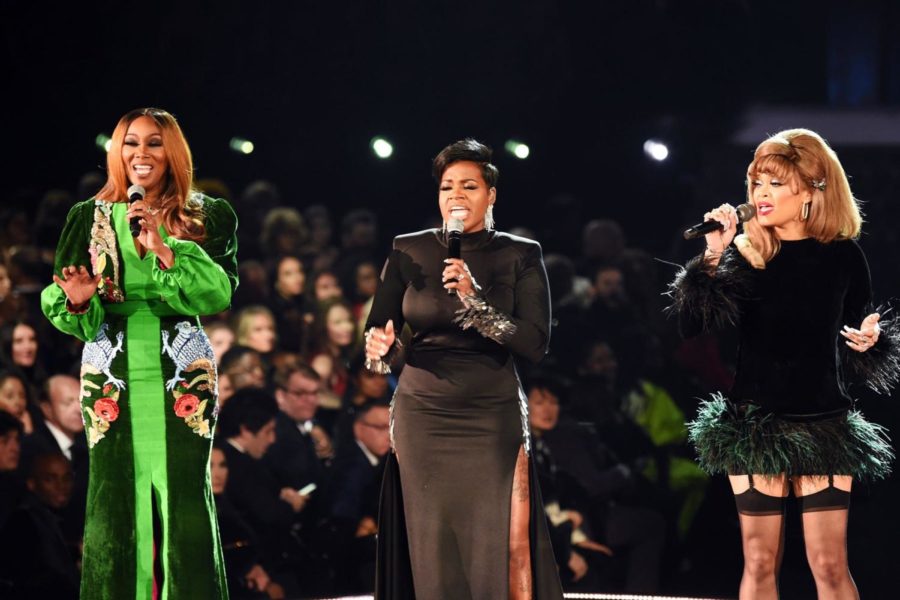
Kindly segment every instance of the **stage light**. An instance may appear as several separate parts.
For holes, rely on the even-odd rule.
[[[228,144],[233,151],[243,154],[248,155],[254,151],[255,147],[251,141],[238,137],[233,137]]]
[[[514,140],[508,140],[504,146],[507,151],[520,159],[526,159],[530,154],[530,150],[529,146],[521,142]]]
[[[111,146],[111,139],[108,135],[101,133],[96,136],[95,141],[97,147],[107,152],[108,152]]]
[[[371,140],[370,145],[377,157],[381,159],[388,159],[393,153],[393,147],[391,143],[382,137],[376,137]]]
[[[649,139],[644,142],[643,149],[645,153],[648,157],[660,162],[666,160],[669,155],[669,149],[663,142],[653,139]]]

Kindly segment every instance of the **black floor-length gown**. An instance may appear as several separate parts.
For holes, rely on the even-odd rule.
[[[413,599],[491,600],[508,598],[510,506],[515,465],[521,447],[530,452],[526,401],[512,357],[538,362],[546,351],[549,334],[549,292],[539,244],[529,240],[487,230],[462,236],[462,256],[482,290],[484,303],[462,315],[471,328],[464,330],[458,322],[463,305],[455,294],[449,296],[440,280],[448,250],[441,230],[428,230],[396,238],[366,327],[382,327],[392,318],[399,334],[405,321],[414,332],[405,354],[406,361],[392,404],[392,436],[395,453],[389,459],[382,494],[376,591],[378,600]],[[562,595],[535,474],[530,464],[530,544],[534,600],[562,599]]]

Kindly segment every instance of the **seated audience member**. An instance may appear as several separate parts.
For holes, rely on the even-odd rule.
[[[73,480],[70,462],[61,453],[39,454],[32,460],[26,481],[27,492],[0,532],[0,539],[5,540],[0,546],[0,578],[12,583],[12,592],[4,597],[27,599],[37,598],[78,599],[80,577],[75,557],[77,550],[66,544],[59,522],[61,512],[68,504],[71,496]]]
[[[306,275],[303,263],[299,257],[292,255],[286,255],[279,258],[274,264],[273,288],[270,294],[268,306],[275,317],[277,328],[280,348],[295,353],[306,354],[310,329],[315,317],[316,307],[306,290]]]
[[[264,460],[281,485],[295,489],[301,489],[310,484],[321,487],[323,483],[324,467],[319,454],[330,457],[332,450],[329,437],[314,421],[318,407],[318,398],[321,381],[317,372],[304,363],[285,366],[274,375],[275,395],[279,411],[276,417],[276,441],[267,451]]]
[[[225,321],[217,320],[204,325],[204,330],[210,342],[214,355],[217,364],[221,364],[222,358],[227,351],[234,345],[235,339],[235,335],[230,326]]]
[[[23,376],[29,387],[30,395],[34,396],[47,377],[47,373],[40,359],[38,332],[36,327],[27,320],[18,320],[4,326],[0,331],[0,360],[4,368],[16,370]]]
[[[303,510],[308,498],[289,486],[282,486],[264,462],[263,457],[276,438],[276,420],[278,409],[276,401],[269,392],[254,388],[245,388],[235,392],[221,411],[218,424],[218,435],[226,441],[221,445],[230,471],[225,493],[240,515],[257,534],[260,545],[260,556],[266,569],[273,578],[285,587],[287,593],[293,595],[297,593],[296,579],[285,561],[285,557],[293,548],[291,534],[295,516]]]
[[[62,527],[68,543],[77,543],[83,534],[89,470],[88,453],[80,401],[80,381],[74,377],[67,375],[54,375],[45,382],[39,397],[39,405],[43,418],[36,423],[33,433],[24,437],[22,444],[22,462],[27,469],[32,458],[39,455],[54,452],[63,454],[70,462],[73,473],[73,488],[70,502],[62,513],[63,519]]]
[[[253,349],[243,346],[233,346],[224,354],[218,367],[219,379],[219,402],[224,405],[233,393],[243,388],[263,388],[266,384],[266,372],[264,363],[259,353]]]
[[[211,485],[216,505],[217,516],[226,566],[230,598],[234,600],[244,600],[270,598],[284,598],[283,588],[272,580],[260,563],[256,535],[240,515],[225,493],[228,479],[228,467],[222,443],[217,441],[211,451],[210,460],[210,471]]]
[[[312,350],[310,364],[321,376],[323,383],[321,402],[324,407],[336,410],[340,408],[342,398],[346,392],[349,380],[348,365],[356,350],[356,323],[353,319],[351,306],[343,299],[337,298],[320,303],[320,309],[313,327]]]
[[[34,420],[31,411],[27,383],[25,379],[15,371],[9,370],[0,370],[0,411],[5,411],[19,420],[22,425],[25,434],[30,434],[33,430],[33,424]]]
[[[250,348],[264,356],[276,349],[277,337],[275,326],[275,319],[271,311],[263,305],[253,305],[241,309],[234,318],[234,328],[236,344]]]
[[[374,587],[375,540],[379,493],[383,468],[383,459],[390,450],[390,411],[387,403],[369,403],[357,409],[352,428],[353,438],[339,447],[333,465],[327,495],[333,535],[332,539],[337,567],[338,581],[344,583],[338,593],[357,593],[370,592]]]
[[[343,291],[336,274],[331,270],[322,270],[316,272],[312,278],[312,286],[313,300],[317,303],[321,303],[331,299],[341,298],[343,295]]]
[[[349,385],[343,399],[341,409],[334,426],[334,435],[335,443],[339,444],[352,439],[352,429],[356,411],[361,407],[373,403],[382,403],[389,404],[391,396],[390,382],[387,375],[372,372],[365,368],[365,355],[359,354],[351,361]]]
[[[0,409],[0,528],[4,525],[8,516],[17,505],[24,491],[24,486],[19,469],[21,450],[21,438],[23,434],[23,428],[21,422],[12,415]]]
[[[586,520],[584,528],[625,559],[625,576],[624,591],[630,593],[654,593],[658,587],[661,556],[665,540],[665,521],[659,513],[650,509],[620,504],[624,492],[633,487],[636,477],[631,467],[622,463],[591,431],[560,417],[560,400],[565,397],[566,389],[555,377],[532,377],[527,386],[530,420],[535,437],[535,458],[540,470],[541,462],[552,465],[550,470],[566,483],[558,486],[561,506],[578,507]]]

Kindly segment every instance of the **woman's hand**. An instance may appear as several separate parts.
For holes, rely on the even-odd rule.
[[[587,573],[588,569],[588,565],[585,559],[581,555],[576,552],[572,551],[567,565],[573,574],[573,581],[577,581],[583,578]]]
[[[370,329],[366,336],[365,354],[367,359],[374,360],[381,360],[393,344],[396,338],[393,321],[389,320],[384,328],[378,328],[374,327]]]
[[[445,260],[446,265],[442,275],[442,280],[445,289],[451,290],[455,290],[460,298],[473,295],[481,289],[478,285],[465,262],[460,259],[449,258]]]
[[[880,335],[880,329],[878,323],[880,316],[878,313],[872,313],[865,317],[858,330],[845,325],[840,333],[847,339],[846,343],[849,347],[858,352],[865,352],[877,343]]]
[[[78,309],[82,307],[90,300],[97,291],[102,275],[98,274],[92,277],[85,266],[70,266],[61,268],[61,277],[53,274],[53,280],[64,292],[69,302],[73,308]]]
[[[141,229],[137,239],[142,246],[148,250],[154,252],[162,264],[163,268],[171,267],[174,263],[174,255],[172,251],[164,242],[159,232],[159,222],[156,215],[147,206],[144,201],[139,200],[129,204],[126,217],[129,221],[133,218],[138,218]]]
[[[716,257],[720,256],[724,251],[732,242],[736,234],[738,220],[736,209],[731,205],[726,203],[706,213],[704,216],[705,221],[713,220],[721,223],[724,229],[711,232],[705,235],[707,254]]]
[[[294,488],[286,487],[281,489],[279,496],[281,500],[282,500],[289,504],[295,513],[299,513],[304,509],[309,497],[298,493]]]
[[[255,564],[247,573],[244,577],[250,590],[265,591],[270,583],[270,579],[268,575],[261,565]]]

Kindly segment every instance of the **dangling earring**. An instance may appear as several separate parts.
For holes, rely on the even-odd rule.
[[[801,211],[801,220],[806,221],[804,220],[808,220],[809,216],[811,202],[806,202],[805,204],[804,202]]]
[[[495,225],[493,214],[493,203],[487,207],[484,219],[484,228],[487,230],[493,230]]]

